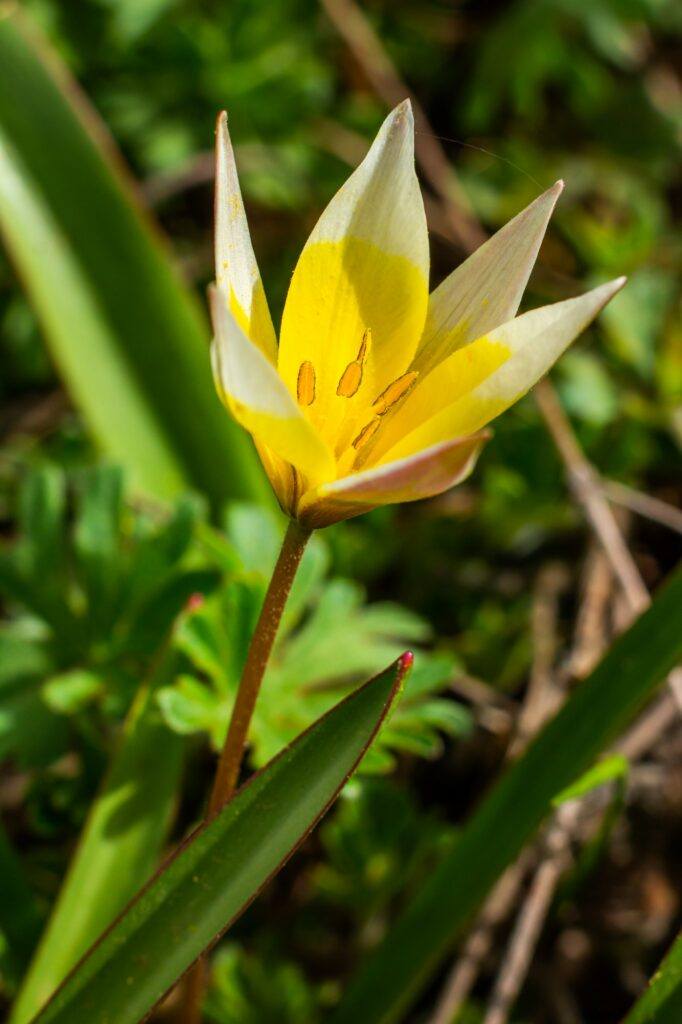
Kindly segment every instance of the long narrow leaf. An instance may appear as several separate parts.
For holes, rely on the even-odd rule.
[[[412,658],[407,655],[333,709],[250,781],[211,823],[196,832],[82,962],[36,1021],[44,1024],[138,1024],[167,990],[240,914],[319,820],[363,755],[389,709]]]
[[[652,978],[649,986],[628,1015],[623,1024],[679,1024],[682,1019],[682,933],[680,933]]]
[[[444,859],[375,954],[365,964],[332,1018],[332,1024],[375,1024],[397,1020],[432,975],[504,868],[513,860],[550,810],[553,798],[589,768],[597,755],[624,727],[682,656],[682,569],[661,589],[649,610],[619,639],[596,669],[489,794],[462,833],[453,851]]]
[[[179,783],[182,764],[183,740],[162,725],[151,691],[143,691],[134,705],[121,743],[102,791],[94,804],[47,928],[15,1004],[10,1020],[14,1024],[24,1024],[32,1019],[88,948],[111,923],[135,892],[147,881],[157,864],[166,839],[168,826]]]
[[[249,439],[232,424],[217,400],[210,377],[206,326],[194,301],[177,276],[156,232],[143,214],[112,143],[99,119],[57,58],[29,25],[13,4],[0,10],[0,229],[39,316],[53,356],[69,390],[101,448],[129,470],[133,485],[166,498],[192,485],[217,501],[233,496],[265,497],[268,492]]]

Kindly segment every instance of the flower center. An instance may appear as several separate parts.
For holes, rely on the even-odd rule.
[[[371,417],[354,437],[351,431],[354,424],[356,431],[358,419],[362,423],[362,410],[357,407],[352,414],[349,407],[337,424],[336,452],[339,459],[344,451],[364,449],[374,437],[382,422],[382,418],[399,402],[407,396],[415,385],[419,376],[419,371],[410,370],[402,374],[388,385],[368,406]],[[346,399],[353,399],[361,388],[366,361],[372,342],[372,331],[369,327],[364,330],[356,357],[345,368],[336,386],[336,396]],[[300,363],[297,378],[297,401],[300,406],[309,408],[316,400],[316,371],[313,363],[307,360]],[[363,408],[367,409],[366,398],[361,403]],[[364,463],[369,452],[363,452]]]

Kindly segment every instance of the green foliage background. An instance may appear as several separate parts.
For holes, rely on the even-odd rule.
[[[513,696],[525,682],[532,654],[529,624],[531,591],[539,569],[551,559],[574,574],[590,543],[581,515],[568,500],[562,467],[531,398],[502,418],[471,482],[436,502],[385,510],[329,530],[309,560],[309,575],[270,677],[279,701],[256,721],[255,764],[260,764],[336,698],[343,686],[384,665],[405,642],[419,644],[414,700],[401,705],[334,817],[324,825],[299,874],[289,872],[220,952],[207,1014],[217,1024],[315,1021],[335,1002],[348,971],[390,918],[400,892],[414,891],[487,781],[492,765],[459,753],[458,739],[471,733],[471,713],[442,693],[458,668]],[[629,284],[553,374],[586,452],[602,473],[675,504],[680,498],[682,323],[679,300],[682,246],[678,229],[682,93],[674,65],[682,44],[682,12],[675,0],[520,0],[486,3],[427,0],[373,0],[363,5],[405,80],[423,103],[481,223],[493,231],[560,176],[567,182],[525,304],[556,300],[614,275],[629,274]],[[8,615],[0,639],[10,673],[0,668],[0,749],[29,774],[25,807],[11,810],[13,830],[28,849],[29,888],[38,894],[19,930],[27,955],[56,890],[141,675],[146,676],[176,615],[175,663],[156,692],[159,721],[188,739],[189,760],[176,831],[187,825],[209,777],[208,743],[220,741],[240,655],[218,650],[230,620],[248,629],[267,575],[275,526],[235,505],[221,518],[228,540],[209,526],[200,500],[187,499],[162,526],[156,509],[124,504],[119,474],[101,464],[79,417],[65,402],[28,302],[3,251],[0,255],[0,428],[0,520],[12,553],[0,566]],[[175,258],[200,299],[211,276],[211,147],[215,113],[228,108],[255,247],[275,319],[279,318],[293,264],[317,216],[387,112],[315,0],[74,0],[25,0],[23,6],[41,25],[106,122],[171,240]],[[679,558],[679,537],[638,519],[629,524],[632,548],[652,589]],[[432,248],[434,284],[463,258],[457,247],[434,234]],[[611,1021],[628,1006],[614,968],[611,998],[594,1012]],[[340,682],[316,675],[309,665],[344,657]],[[4,995],[12,996],[24,965],[3,964]],[[569,639],[573,609],[570,596],[560,618],[561,641]],[[661,950],[643,946],[636,953],[647,971]],[[181,611],[195,590],[208,597],[191,615]],[[301,714],[301,690],[315,697]]]

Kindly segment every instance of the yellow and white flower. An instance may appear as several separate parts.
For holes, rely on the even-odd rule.
[[[220,115],[217,128],[216,283],[210,294],[214,333],[212,360],[217,391],[230,412],[252,435],[283,510],[309,527],[324,526],[383,504],[434,496],[468,475],[487,436],[486,424],[523,396],[543,375],[624,283],[623,277],[578,297],[515,316],[562,183],[558,182],[485,243],[429,296],[429,251],[424,207],[414,167],[413,117],[408,100],[388,115],[367,155],[323,212],[304,248],[293,275],[277,342],[249,235],[225,114]]]

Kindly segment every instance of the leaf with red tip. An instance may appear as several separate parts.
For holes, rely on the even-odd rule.
[[[409,652],[326,714],[246,784],[214,820],[198,829],[169,861],[86,956],[35,1021],[41,1024],[139,1024],[170,988],[245,909],[300,844],[328,808],[367,749],[390,708],[413,658]]]

